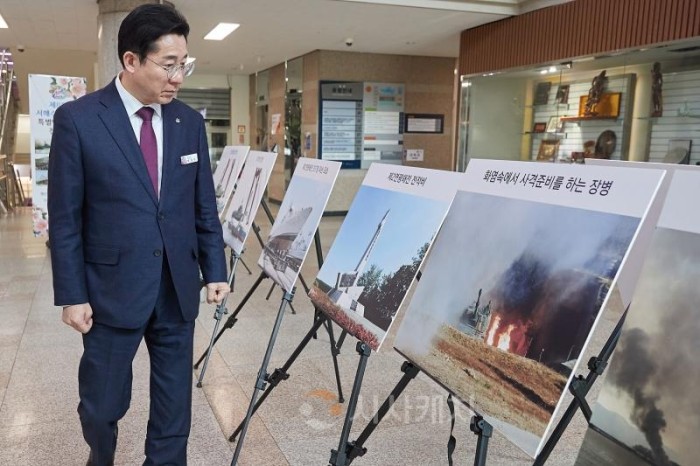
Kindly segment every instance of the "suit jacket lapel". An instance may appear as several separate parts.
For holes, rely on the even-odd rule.
[[[165,197],[170,190],[171,178],[179,162],[179,155],[175,150],[176,144],[175,140],[179,130],[180,122],[179,116],[171,104],[161,105],[162,116],[163,136],[163,159],[161,175],[161,190],[160,195],[161,199]]]
[[[102,92],[101,102],[106,108],[98,115],[119,147],[123,155],[155,204],[158,205],[158,199],[151,183],[142,153],[127,114],[113,80],[109,85],[104,88]]]

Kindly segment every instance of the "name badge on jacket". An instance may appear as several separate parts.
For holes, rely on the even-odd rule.
[[[184,155],[180,157],[181,163],[181,165],[185,165],[193,163],[198,161],[198,156],[197,152],[192,154]]]

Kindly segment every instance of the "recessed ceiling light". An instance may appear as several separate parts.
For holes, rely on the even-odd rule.
[[[222,40],[238,28],[240,25],[236,23],[224,23],[222,22],[213,28],[204,38],[206,40]]]
[[[4,29],[9,27],[5,20],[4,19],[0,13],[0,28]]]

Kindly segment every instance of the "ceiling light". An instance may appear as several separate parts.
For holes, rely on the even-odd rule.
[[[236,23],[220,23],[212,29],[204,38],[206,40],[222,40],[238,28],[240,25]]]
[[[1,14],[0,15],[0,29],[5,29],[9,27],[5,20],[3,18]]]
[[[543,75],[548,73],[548,70],[546,69],[542,69],[544,70],[540,70],[540,74],[542,74]]]
[[[550,66],[548,70],[551,74],[552,73],[557,71],[557,68],[554,66]]]

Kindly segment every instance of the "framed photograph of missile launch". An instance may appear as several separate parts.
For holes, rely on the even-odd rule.
[[[651,230],[657,219],[647,214],[664,177],[665,171],[539,164],[475,159],[470,161],[465,178],[448,213],[397,334],[395,348],[534,458],[541,448],[589,338],[632,245],[642,229]]]
[[[267,241],[260,256],[258,263],[268,276],[284,290],[291,292],[309,249],[313,243],[315,234],[342,163],[308,158],[300,158]]]
[[[700,195],[700,167],[656,164],[649,164],[652,168],[664,166],[672,176],[667,196],[615,351],[608,366],[600,393],[594,407],[590,425],[576,463],[582,466],[654,464],[667,466],[697,464],[700,453],[700,402],[697,391],[700,380],[700,364],[698,357],[700,326],[700,287],[700,261],[700,217],[688,213],[696,211],[696,201]]]
[[[238,186],[224,215],[223,234],[225,242],[237,255],[242,253],[244,244],[254,220],[271,173],[277,154],[268,152],[250,151],[239,181]]]
[[[443,220],[456,191],[456,187],[465,174],[375,163],[370,167],[341,227],[309,294],[313,304],[351,334],[368,345],[374,350],[378,350]]]
[[[249,151],[249,146],[225,146],[220,159],[213,174],[217,206],[218,211],[223,220],[224,211],[230,199],[244,163]]]

